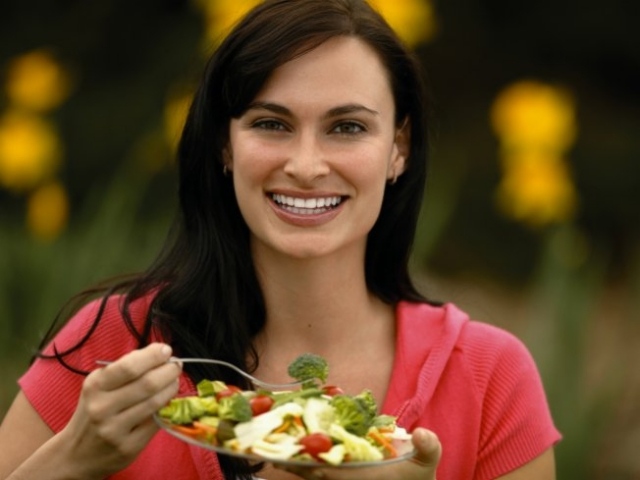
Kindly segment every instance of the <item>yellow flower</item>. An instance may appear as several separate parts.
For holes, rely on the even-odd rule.
[[[492,126],[505,146],[519,148],[525,146],[545,147],[560,152],[564,151],[573,143],[576,133],[574,106],[571,96],[565,91],[543,83],[532,81],[521,81],[512,85],[500,93],[493,105],[491,112]]]
[[[11,110],[0,117],[0,185],[15,191],[23,191],[34,187],[44,179],[49,178],[57,168],[62,154],[62,146],[56,131],[51,123],[36,115],[17,110]]]
[[[370,4],[381,13],[402,39],[411,47],[432,38],[436,29],[433,7],[430,0],[371,0]],[[192,0],[204,12],[206,24],[206,40],[208,45],[217,44],[237,21],[252,8],[259,3],[259,0]]]
[[[27,226],[30,232],[37,238],[44,241],[50,241],[56,238],[63,230],[67,224],[69,211],[69,201],[64,187],[59,182],[53,182],[42,186],[32,193],[28,199],[27,210]]]
[[[207,46],[218,44],[221,40],[237,21],[242,17],[252,8],[261,2],[258,0],[192,0],[196,6],[203,11],[205,18],[205,42]]]
[[[559,157],[549,156],[542,151],[529,150],[520,153],[517,158],[505,159],[507,167],[496,194],[496,200],[500,208],[504,213],[533,227],[539,227],[549,224],[569,220],[575,212],[577,205],[577,195],[566,164]]]
[[[434,35],[436,31],[436,24],[433,6],[430,0],[370,0],[369,3],[386,19],[389,24],[403,40],[408,45],[412,47],[424,42],[429,41]]]
[[[171,95],[165,105],[164,112],[164,131],[165,137],[170,146],[174,149],[176,148],[182,132],[193,97],[193,93],[183,93],[176,95]]]
[[[6,94],[10,102],[17,106],[41,112],[48,111],[60,105],[68,96],[71,90],[71,81],[69,73],[61,66],[51,54],[43,50],[36,50],[13,59],[9,64],[6,81]]]

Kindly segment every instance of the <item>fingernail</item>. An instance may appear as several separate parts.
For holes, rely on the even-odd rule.
[[[165,345],[162,346],[161,350],[161,354],[166,357],[168,358],[171,356],[172,352],[172,350],[170,346],[165,344]]]

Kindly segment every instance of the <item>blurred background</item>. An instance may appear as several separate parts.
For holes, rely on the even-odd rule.
[[[539,0],[533,3],[504,0],[376,0],[372,2],[421,58],[427,71],[432,99],[432,144],[431,173],[412,264],[421,288],[431,298],[458,303],[476,318],[514,332],[528,345],[540,367],[554,417],[565,438],[557,449],[558,479],[640,479],[640,193],[640,37],[637,26],[640,3],[620,0]],[[256,0],[97,0],[90,3],[76,0],[6,0],[0,10],[0,364],[0,417],[17,391],[16,381],[57,311],[71,295],[107,277],[142,270],[157,254],[175,210],[174,148],[189,100],[207,55],[238,16]]]

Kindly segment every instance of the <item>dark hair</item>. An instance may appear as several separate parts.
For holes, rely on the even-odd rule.
[[[259,362],[251,340],[264,325],[265,307],[249,249],[249,231],[237,205],[232,180],[223,173],[222,151],[228,140],[230,120],[243,114],[273,71],[279,66],[337,36],[352,36],[361,39],[377,52],[388,72],[396,108],[396,122],[399,127],[408,117],[411,126],[410,153],[405,171],[394,184],[387,186],[380,214],[368,238],[365,266],[366,282],[370,291],[391,305],[401,300],[426,301],[413,285],[407,269],[425,184],[428,144],[425,91],[418,61],[402,44],[380,15],[363,0],[267,0],[250,11],[234,28],[211,57],[191,107],[178,150],[180,212],[162,253],[148,271],[133,280],[117,284],[115,290],[127,290],[123,313],[128,324],[133,327],[127,305],[155,289],[156,293],[142,333],[130,328],[141,345],[146,344],[152,324],[160,327],[178,355],[216,357],[250,370],[254,370]],[[185,370],[195,382],[206,376],[244,384],[229,372],[185,364]],[[240,478],[247,470],[242,465],[220,456],[224,471],[229,478]]]

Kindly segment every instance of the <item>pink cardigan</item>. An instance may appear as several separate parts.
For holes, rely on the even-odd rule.
[[[553,424],[536,366],[525,346],[511,334],[489,325],[469,320],[466,314],[450,304],[440,307],[402,302],[397,307],[397,343],[392,380],[382,407],[383,412],[398,416],[398,422],[409,430],[422,425],[437,433],[443,445],[443,455],[438,471],[438,480],[489,480],[504,474],[528,462],[556,443],[561,438]],[[145,478],[180,480],[223,480],[216,456],[213,452],[184,443],[160,430],[132,465],[109,478],[116,480],[129,480]],[[76,406],[83,378],[60,366],[57,361],[39,360],[19,379],[19,384],[32,405],[54,432],[60,431],[70,419]],[[101,322],[84,347],[66,358],[69,364],[83,370],[94,370],[96,359],[114,359],[135,348],[136,343],[124,324],[118,308],[119,296],[110,299]],[[54,340],[59,351],[71,346],[86,333],[97,312],[97,301],[86,306],[72,318]],[[152,298],[146,297],[134,303],[130,311],[135,324],[141,326]],[[193,384],[183,376],[180,391],[192,391]]]

